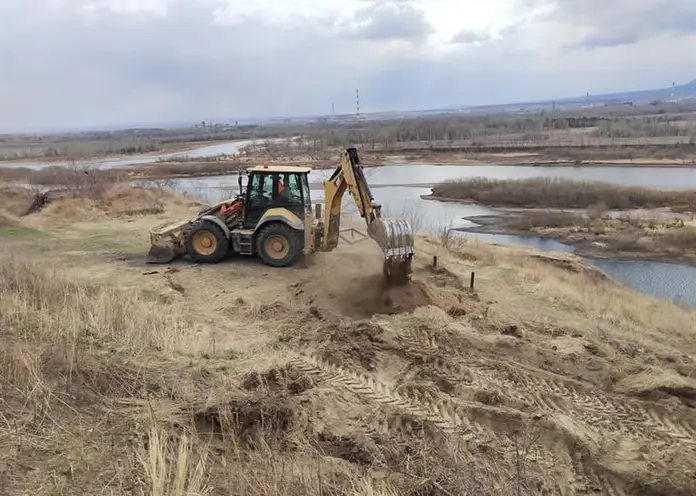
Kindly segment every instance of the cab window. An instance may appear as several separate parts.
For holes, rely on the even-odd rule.
[[[254,201],[269,202],[273,199],[273,180],[272,176],[264,174],[253,174],[250,179],[249,191],[250,193],[250,200]]]
[[[300,180],[304,195],[304,206],[311,208],[311,201],[310,190],[308,180],[308,174],[303,174],[298,176],[298,180]]]
[[[281,192],[281,198],[291,202],[301,204],[302,200],[302,193],[301,186],[299,182],[299,178],[297,174],[284,174],[281,179],[283,187],[281,188],[279,183],[279,192]]]

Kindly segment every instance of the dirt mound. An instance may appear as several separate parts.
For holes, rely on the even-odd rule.
[[[28,211],[34,200],[35,194],[27,188],[11,185],[0,185],[0,212],[4,213],[11,216],[18,217],[22,216]]]
[[[242,388],[248,391],[256,391],[260,389],[274,391],[287,391],[293,394],[299,394],[313,387],[313,381],[307,376],[300,373],[291,367],[286,367],[282,368],[272,368],[264,372],[259,372],[255,371],[246,375],[241,384]]]
[[[411,312],[419,307],[432,304],[424,283],[416,280],[404,286],[388,286],[381,274],[344,280],[343,285],[333,284],[327,288],[312,282],[297,283],[295,293],[302,294],[308,304],[332,311],[343,316],[355,319],[365,319],[377,314],[388,315]]]
[[[178,196],[163,189],[153,188],[136,187],[124,185],[118,185],[105,191],[99,200],[109,215],[116,216],[146,215],[163,213],[168,206],[195,206],[188,201]],[[198,207],[203,205],[195,202],[194,202]]]
[[[15,216],[4,210],[0,209],[0,228],[5,228],[18,226],[20,222],[19,218]]]
[[[49,201],[38,209],[36,216],[40,224],[54,225],[66,225],[77,222],[92,221],[98,221],[107,218],[115,218],[161,214],[171,208],[198,208],[203,207],[201,203],[183,198],[163,189],[141,187],[121,184],[117,184],[91,189],[78,189],[55,192],[49,196]]]
[[[648,368],[648,370],[626,377],[616,383],[614,390],[618,392],[656,401],[663,398],[673,397],[677,398],[686,405],[692,407],[696,407],[696,380],[690,377],[683,377],[674,372],[656,368]]]
[[[426,306],[432,303],[423,282],[419,281],[412,281],[409,285],[392,287],[385,283],[384,278],[380,275],[370,277],[349,286],[343,294],[337,295],[336,302],[345,315],[355,318],[366,318],[376,314],[390,315],[410,312],[421,306]]]

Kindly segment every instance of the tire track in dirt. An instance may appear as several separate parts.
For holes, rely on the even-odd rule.
[[[516,449],[515,443],[505,432],[499,433],[486,425],[470,421],[467,415],[491,418],[502,426],[515,418],[528,420],[532,417],[516,410],[507,410],[473,402],[456,401],[435,397],[432,392],[412,385],[402,392],[398,392],[388,385],[368,375],[352,371],[310,355],[297,355],[289,359],[289,364],[300,371],[376,404],[390,407],[402,413],[372,420],[367,430],[368,434],[385,434],[394,431],[411,435],[421,432],[429,435],[420,423],[424,421],[429,422],[445,434],[455,435],[464,440],[485,443],[492,441],[508,455],[513,456]],[[584,486],[606,487],[604,494],[613,494],[620,496],[626,494],[618,490],[610,491],[611,486],[600,476],[592,472],[585,466],[574,469],[574,479]],[[537,449],[541,456],[552,458],[556,455],[542,443]],[[597,482],[592,483],[588,478],[587,473]],[[563,430],[559,423],[554,426]]]
[[[366,374],[357,373],[315,357],[306,355],[292,357],[289,363],[300,371],[314,376],[321,380],[345,389],[360,397],[365,398],[375,403],[395,408],[414,417],[430,422],[448,434],[457,434],[466,439],[476,439],[485,433],[483,428],[468,421],[466,417],[461,415],[461,409],[454,408],[445,401],[436,401],[432,398],[424,396],[400,394],[387,385]],[[495,433],[487,432],[488,437],[496,437]]]
[[[692,425],[684,416],[666,407],[645,404],[628,398],[619,401],[600,390],[559,377],[547,372],[519,364],[482,358],[475,360],[462,360],[460,354],[445,342],[438,340],[436,333],[411,330],[397,335],[397,340],[412,351],[408,354],[424,356],[423,362],[452,382],[461,382],[485,390],[490,390],[509,398],[526,404],[530,403],[544,411],[578,416],[586,423],[601,431],[643,440],[681,443],[696,450],[696,425]]]
[[[404,356],[412,360],[414,369],[422,368],[423,372],[435,373],[452,384],[498,395],[519,404],[523,411],[531,412],[522,405],[535,407],[545,414],[553,426],[593,454],[592,439],[599,439],[607,443],[606,458],[599,462],[594,455],[572,469],[581,483],[600,488],[602,494],[621,496],[626,494],[626,484],[651,485],[647,478],[641,482],[634,480],[635,475],[614,470],[610,461],[614,456],[621,467],[621,451],[615,451],[608,447],[621,440],[632,439],[640,445],[650,449],[658,459],[667,460],[671,447],[696,453],[696,422],[685,413],[666,405],[649,404],[630,398],[612,397],[601,389],[519,363],[479,357],[465,358],[466,352],[450,342],[446,331],[418,328],[392,329],[398,342],[403,346]],[[571,424],[558,419],[564,418],[575,419]],[[578,431],[590,433],[589,437],[581,435]]]
[[[638,440],[662,441],[670,443],[677,442],[696,449],[696,430],[679,413],[667,408],[641,404],[634,400],[626,399],[620,402],[596,388],[592,388],[553,376],[549,373],[528,368],[520,364],[496,362],[488,363],[484,362],[476,365],[469,363],[469,370],[475,373],[479,373],[488,380],[502,382],[509,389],[528,394],[538,407],[564,413],[575,411],[583,422],[605,432],[611,432],[620,436],[632,437]]]

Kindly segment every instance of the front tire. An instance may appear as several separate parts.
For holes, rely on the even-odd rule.
[[[204,219],[194,221],[185,234],[185,245],[186,251],[193,260],[200,263],[218,263],[226,256],[229,248],[229,242],[223,230],[215,223]]]
[[[256,250],[263,263],[272,267],[287,267],[295,264],[302,253],[296,232],[286,224],[278,223],[273,223],[262,228],[260,232],[256,237]]]

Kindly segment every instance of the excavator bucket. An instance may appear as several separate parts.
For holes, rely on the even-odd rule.
[[[385,257],[383,269],[387,280],[390,284],[399,285],[409,282],[412,269],[411,263],[414,252],[414,234],[410,223],[404,219],[378,218],[373,222],[371,236],[378,244],[382,250]]]
[[[151,246],[148,255],[147,263],[158,264],[166,264],[185,253],[185,249],[183,239],[183,227],[190,222],[187,221],[169,225],[158,229],[155,229],[150,232]]]

